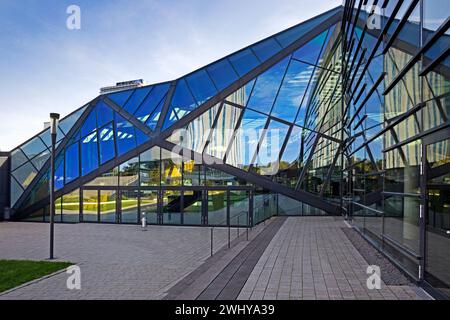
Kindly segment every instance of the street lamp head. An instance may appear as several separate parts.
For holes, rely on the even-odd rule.
[[[60,114],[56,113],[50,113],[51,134],[56,134],[57,132],[58,123],[59,123]]]

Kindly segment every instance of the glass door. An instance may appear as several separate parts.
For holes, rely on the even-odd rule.
[[[426,162],[425,183],[426,181],[425,195],[427,200],[425,208],[425,280],[444,295],[450,298],[450,139],[446,139],[425,145]]]
[[[100,190],[99,204],[100,212],[100,222],[115,223],[119,221],[118,217],[117,202],[117,190]]]

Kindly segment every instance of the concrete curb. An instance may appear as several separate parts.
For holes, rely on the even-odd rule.
[[[63,268],[63,269],[56,271],[50,274],[44,276],[40,278],[32,280],[28,282],[22,284],[18,286],[7,290],[2,292],[0,292],[0,297],[8,294],[15,291],[26,287],[41,281],[52,277],[62,273],[65,272],[66,272],[67,268]],[[70,266],[73,266],[77,264],[74,264]]]

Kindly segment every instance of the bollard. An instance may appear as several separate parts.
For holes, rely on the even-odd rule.
[[[249,230],[247,225],[246,232],[246,241],[249,241]]]
[[[146,214],[147,213],[143,212],[143,217],[141,219],[141,223],[142,231],[146,231],[147,229],[147,221]]]

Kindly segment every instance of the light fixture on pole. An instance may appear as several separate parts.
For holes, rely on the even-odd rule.
[[[52,145],[51,148],[51,155],[50,186],[50,244],[50,259],[54,259],[54,217],[55,211],[54,194],[55,186],[54,188],[55,178],[55,149],[57,137],[57,130],[59,122],[60,115],[56,113],[50,113],[50,120],[51,128],[50,126],[51,140]]]

